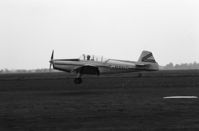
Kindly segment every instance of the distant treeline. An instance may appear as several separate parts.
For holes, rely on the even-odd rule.
[[[164,66],[162,66],[162,69],[167,70],[180,70],[195,69],[199,69],[199,63],[193,62],[195,63],[188,63],[176,64],[170,63]]]
[[[199,63],[193,62],[195,63],[188,63],[176,64],[170,63],[164,66],[160,66],[160,69],[163,70],[180,70],[195,69],[199,69]],[[23,69],[12,70],[6,69],[2,69],[1,68],[0,73],[32,73],[36,72],[34,73],[41,72],[57,72],[56,70],[52,70],[50,71],[50,70],[46,68],[41,68],[43,69],[33,69],[29,70]]]
[[[50,71],[50,70],[46,68],[41,68],[43,69],[28,69],[30,70],[24,69],[17,69],[15,70],[3,69],[0,70],[0,73],[32,73],[43,72],[53,72],[56,70],[52,70]]]

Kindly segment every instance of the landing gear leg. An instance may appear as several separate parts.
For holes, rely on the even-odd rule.
[[[79,73],[78,73],[76,78],[74,79],[74,83],[77,84],[81,84],[82,82],[81,74]]]

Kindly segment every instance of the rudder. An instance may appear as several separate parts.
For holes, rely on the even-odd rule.
[[[148,51],[144,51],[146,50],[142,51],[142,52],[138,60],[138,62],[146,62],[153,63],[157,63],[154,58],[152,52]]]

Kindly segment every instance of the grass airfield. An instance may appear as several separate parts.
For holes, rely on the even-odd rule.
[[[147,130],[151,131],[155,130],[159,131],[160,130],[199,130],[199,99],[165,99],[162,97],[171,96],[199,96],[199,70],[183,70],[181,71],[169,71],[149,72],[109,75],[97,77],[98,76],[84,76],[82,85],[77,85],[73,84],[73,78],[76,76],[72,76],[66,73],[41,73],[19,74],[0,74],[0,130],[7,131],[62,131],[108,131],[112,130],[117,131]]]

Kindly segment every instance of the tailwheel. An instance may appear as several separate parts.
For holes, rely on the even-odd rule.
[[[75,84],[81,84],[82,82],[82,78],[75,78],[74,81]]]

